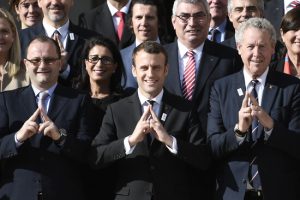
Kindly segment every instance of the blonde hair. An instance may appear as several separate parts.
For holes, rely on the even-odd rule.
[[[8,11],[2,8],[0,8],[0,18],[7,20],[8,24],[9,23],[13,33],[15,37],[12,45],[9,51],[9,56],[7,61],[8,63],[7,69],[8,74],[10,77],[14,76],[18,73],[20,69],[21,53],[20,42],[18,33],[16,25],[12,16]]]

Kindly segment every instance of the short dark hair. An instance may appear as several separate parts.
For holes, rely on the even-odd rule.
[[[158,54],[162,53],[164,55],[165,59],[165,65],[167,65],[168,61],[168,56],[166,51],[162,45],[154,41],[145,41],[136,47],[133,51],[132,58],[132,63],[134,67],[135,65],[135,58],[138,52],[142,51],[143,49],[146,53],[153,54]]]
[[[109,39],[102,36],[95,36],[86,41],[85,45],[83,49],[82,56],[83,64],[82,68],[81,81],[77,87],[77,88],[86,90],[90,90],[90,82],[89,76],[86,70],[84,60],[88,58],[89,53],[92,48],[96,46],[101,46],[107,48],[111,53],[114,61],[117,65],[117,67],[115,73],[111,76],[110,83],[110,89],[112,93],[118,93],[116,94],[122,93],[123,89],[122,88],[121,81],[123,76],[124,82],[123,82],[125,86],[126,81],[126,77],[124,75],[124,67],[121,55],[119,50],[117,46]]]
[[[297,8],[294,8],[285,14],[283,18],[282,19],[280,27],[283,33],[285,33],[291,30],[295,30],[295,31],[300,29],[300,7],[295,7]]]
[[[53,39],[44,35],[38,35],[31,39],[26,49],[25,54],[25,58],[27,58],[28,50],[29,47],[33,42],[38,41],[42,43],[46,43],[53,44],[53,45],[55,48],[58,55],[59,60],[61,57],[61,51],[59,46],[57,42]]]

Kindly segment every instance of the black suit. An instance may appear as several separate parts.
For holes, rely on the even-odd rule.
[[[201,61],[199,68],[198,74],[196,76],[196,84],[192,100],[194,107],[197,111],[199,115],[202,128],[206,131],[207,115],[208,111],[210,88],[214,81],[215,80],[237,71],[242,68],[242,63],[237,51],[219,44],[206,40],[203,49]],[[178,47],[177,42],[175,42],[165,46],[169,59],[169,70],[167,78],[165,84],[165,86],[170,92],[180,96],[182,96],[182,90],[179,75],[178,52]]]
[[[213,154],[218,163],[217,170],[216,169],[218,187],[216,195],[216,199],[231,200],[243,200],[246,188],[246,183],[249,166],[251,161],[250,154],[256,155],[258,168],[265,200],[280,200],[284,199],[295,200],[300,199],[300,173],[299,169],[300,165],[300,81],[296,78],[271,70],[269,70],[264,88],[261,107],[274,119],[274,128],[268,140],[264,142],[264,128],[259,124],[258,133],[262,136],[253,148],[250,148],[253,144],[247,135],[243,143],[239,145],[234,132],[234,127],[238,120],[238,113],[241,107],[245,92],[245,83],[242,71],[216,81],[212,89],[210,100],[211,111],[208,117],[208,127],[207,131]]]
[[[282,18],[284,15],[284,0],[264,0],[264,17],[270,21],[274,27],[276,31],[278,40],[280,37],[280,25]]]
[[[119,48],[120,49],[124,48],[128,46],[134,42],[135,38],[133,33],[128,26],[124,26],[123,34],[120,42],[117,35],[117,34],[115,30],[112,17],[106,1],[105,2],[101,4],[97,7],[89,11],[82,13],[79,17],[79,26],[95,31],[112,40]]]
[[[77,200],[84,200],[80,178],[79,161],[83,161],[91,140],[95,134],[96,130],[93,114],[94,110],[89,96],[78,92],[70,88],[65,88],[58,85],[54,91],[50,104],[49,110],[47,114],[57,127],[67,130],[67,136],[64,144],[58,145],[48,137],[38,133],[26,141],[17,149],[14,137],[16,132],[21,128],[26,120],[34,113],[37,108],[36,99],[32,87],[30,86],[6,92],[0,93],[0,154],[1,168],[0,199],[21,200],[28,199],[33,200],[37,199],[38,192],[42,192],[44,199],[51,200],[64,200],[68,199]]]
[[[67,79],[64,80],[62,79],[59,80],[61,84],[68,86],[74,86],[78,80],[78,76],[80,75],[81,71],[81,66],[82,62],[81,55],[83,46],[86,40],[92,37],[97,35],[96,33],[86,29],[80,28],[81,27],[75,25],[70,22],[69,27],[69,34],[67,42],[66,50],[69,54],[68,64],[70,65],[70,73]],[[29,43],[35,36],[42,35],[46,35],[45,29],[44,28],[42,22],[41,22],[34,26],[20,31],[20,39],[22,52],[22,56],[24,59],[26,48],[27,48]],[[74,39],[71,39],[70,35],[72,32]]]
[[[147,137],[141,142],[137,144],[132,154],[126,156],[123,142],[125,137],[132,134],[142,114],[141,106],[137,92],[130,96],[108,106],[102,125],[101,129],[92,144],[92,150],[91,159],[94,166],[101,167],[111,164],[117,167],[117,176],[115,199],[145,200],[149,200],[153,199],[158,200],[173,199],[171,200],[195,199],[191,197],[191,186],[189,170],[194,168],[207,169],[210,163],[210,157],[205,146],[203,146],[203,134],[200,130],[198,121],[196,116],[191,113],[191,107],[186,101],[179,97],[171,94],[164,90],[161,109],[162,113],[166,114],[166,120],[161,122],[168,133],[177,139],[178,151],[177,155],[172,154],[164,144],[155,139],[149,147]]]

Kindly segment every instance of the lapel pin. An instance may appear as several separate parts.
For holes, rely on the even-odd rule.
[[[241,88],[238,88],[237,91],[239,96],[243,96],[244,94]]]
[[[75,33],[69,33],[70,39],[70,40],[74,40],[75,39],[74,34]]]
[[[273,86],[271,85],[269,85],[269,89],[272,89]]]
[[[165,121],[166,120],[167,114],[165,113],[163,113],[161,119],[163,121]]]

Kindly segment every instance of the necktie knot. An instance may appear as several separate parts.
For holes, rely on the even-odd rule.
[[[255,80],[251,80],[251,85],[254,89],[256,86],[259,82],[258,80],[254,79]]]
[[[149,105],[153,106],[155,102],[154,100],[147,100],[148,105]]]
[[[124,19],[125,15],[125,13],[120,11],[117,11],[115,14],[116,16],[122,18],[120,19]]]
[[[190,51],[186,51],[188,52],[186,53],[188,57],[194,57],[194,51],[192,50],[188,50]]]
[[[120,11],[117,11],[115,14],[115,16],[119,17],[120,19],[117,29],[117,33],[119,41],[121,40],[123,34],[123,30],[125,25],[125,13]]]
[[[217,41],[217,34],[221,32],[217,29],[211,29],[209,32],[211,42],[212,41]]]

